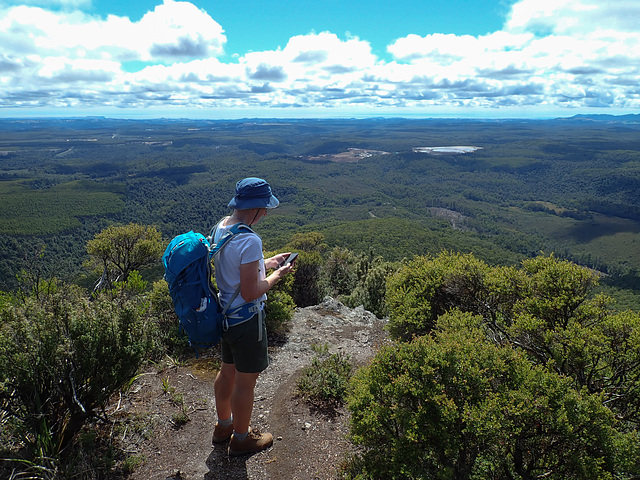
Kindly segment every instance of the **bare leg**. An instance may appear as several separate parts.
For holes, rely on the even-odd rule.
[[[231,399],[231,409],[233,413],[234,423],[234,431],[240,433],[244,433],[248,431],[250,424],[254,400],[254,390],[259,373],[244,373],[235,371],[235,383]]]
[[[230,418],[232,413],[231,404],[231,400],[235,384],[235,378],[236,374],[235,365],[233,364],[222,363],[221,368],[216,377],[214,384],[216,411],[219,420],[224,420]]]
[[[234,425],[234,430],[239,433],[243,433],[247,432],[250,424],[254,400],[254,390],[259,373],[244,373],[236,371],[234,364],[222,363],[221,368],[216,377],[214,385],[217,419],[228,419],[233,413]]]

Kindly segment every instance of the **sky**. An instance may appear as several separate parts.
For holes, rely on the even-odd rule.
[[[97,115],[131,118],[203,118],[402,117],[547,118],[593,113],[620,115],[640,113],[640,0],[195,0],[191,1],[157,0],[0,0],[0,117],[77,116]]]

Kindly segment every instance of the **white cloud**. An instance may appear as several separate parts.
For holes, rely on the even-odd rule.
[[[102,82],[111,81],[119,71],[119,64],[115,62],[107,60],[83,59],[77,59],[72,62],[65,58],[53,57],[49,57],[44,59],[38,72],[37,78],[42,82],[47,83],[72,83],[89,81],[90,82]]]
[[[640,15],[640,3],[635,0],[522,0],[514,4],[505,26],[508,31],[523,31],[536,33],[542,36],[559,35],[584,36],[603,29],[610,29],[617,32],[638,32],[637,21]]]
[[[502,102],[520,102],[523,96],[534,102],[578,107],[609,106],[640,107],[640,101],[630,79],[640,80],[640,36],[628,20],[629,15],[640,16],[640,3],[593,0],[523,0],[515,4],[502,31],[479,37],[434,34],[425,36],[409,35],[396,41],[387,48],[400,61],[425,72],[424,84],[432,88],[443,88],[456,98],[464,98],[468,92],[473,92],[471,102],[481,105],[496,103],[492,98],[500,98]],[[625,77],[625,82],[611,82],[611,77]],[[473,90],[467,82],[459,83],[461,79],[473,80]]]
[[[481,36],[434,33],[422,36],[410,32],[387,47],[395,60],[386,62],[376,57],[369,41],[355,37],[340,38],[330,31],[292,37],[283,49],[250,52],[233,60],[222,60],[227,37],[222,27],[208,13],[189,2],[166,0],[136,22],[117,16],[102,18],[74,10],[56,11],[25,5],[0,10],[0,106],[115,106],[130,108],[155,106],[254,108],[305,107],[352,108],[411,108],[415,109],[535,107],[640,109],[640,36],[633,22],[640,17],[640,2],[625,0],[522,0],[514,4],[502,30]],[[129,74],[123,64],[136,59],[150,66]],[[67,6],[82,5],[80,0],[64,2]]]
[[[406,37],[398,39],[387,48],[398,60],[413,61],[425,58],[434,59],[441,64],[449,64],[453,62],[476,56],[483,52],[483,47],[480,41],[475,37],[467,35],[463,36],[458,36],[451,34],[439,34],[438,33],[422,37],[415,34],[411,34]]]
[[[223,46],[227,42],[222,27],[204,11],[187,2],[178,2],[170,0],[165,0],[164,4],[156,7],[154,11],[145,14],[138,24],[131,32],[133,39],[149,44],[146,50],[152,58],[204,58],[212,56],[217,56],[223,53]]]
[[[127,18],[112,16],[103,19],[75,11],[71,13],[50,11],[37,7],[18,6],[0,12],[0,43],[6,45],[16,53],[36,53],[43,57],[50,55],[67,55],[70,59],[89,56],[122,60],[139,59],[145,61],[157,61],[193,58],[205,58],[222,54],[226,39],[221,26],[204,12],[190,3],[166,0],[163,4],[156,7],[154,11],[148,13],[138,22],[132,22]]]

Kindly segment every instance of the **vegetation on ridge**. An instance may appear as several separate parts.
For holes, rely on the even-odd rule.
[[[27,127],[0,129],[0,250],[0,310],[0,437],[5,457],[13,455],[29,474],[42,478],[67,478],[81,451],[91,450],[79,429],[90,419],[108,420],[101,410],[110,396],[126,386],[140,366],[162,354],[185,355],[186,343],[179,333],[157,257],[171,236],[192,229],[205,233],[225,212],[233,183],[248,173],[267,178],[283,204],[258,226],[267,250],[301,252],[295,277],[280,283],[270,296],[269,331],[285,333],[294,306],[313,305],[329,293],[350,306],[360,305],[388,319],[394,343],[381,349],[370,365],[355,372],[346,400],[353,416],[352,441],[361,449],[342,473],[348,478],[510,479],[515,478],[629,478],[640,473],[639,411],[640,385],[639,253],[640,211],[637,204],[640,172],[638,125],[563,122],[327,121],[273,122],[94,122],[35,138]],[[142,460],[106,454],[99,468],[87,470],[87,478],[123,474]],[[483,149],[464,155],[414,153],[413,146],[480,145]],[[120,233],[137,239],[120,247],[141,246],[139,258],[123,264],[113,248]],[[389,152],[346,164],[331,156],[352,147]],[[325,375],[332,398],[344,394],[342,379]],[[102,272],[108,280],[94,296],[88,293]],[[188,422],[188,412],[181,411],[175,422]],[[114,136],[114,130],[127,128],[127,136]],[[86,271],[81,264],[101,267]],[[319,358],[316,370],[326,370]]]
[[[371,250],[388,262],[435,253],[443,249],[472,253],[493,265],[514,265],[543,251],[607,273],[602,283],[624,306],[638,306],[640,255],[637,247],[640,219],[637,202],[640,174],[638,124],[596,120],[516,121],[395,120],[177,121],[84,120],[69,121],[44,120],[29,122],[0,120],[0,198],[7,200],[0,203],[0,288],[11,291],[17,287],[16,276],[45,246],[44,266],[65,280],[89,284],[81,265],[86,258],[85,244],[111,223],[155,225],[165,239],[190,229],[206,233],[225,212],[234,182],[248,174],[266,177],[283,203],[259,229],[269,250],[280,249],[295,232],[321,232],[330,248],[341,245],[357,253]],[[483,148],[468,154],[443,154],[414,153],[415,146],[473,145]],[[347,163],[331,155],[356,148],[382,152]]]
[[[286,247],[302,252],[296,276],[278,286],[272,305],[268,329],[285,331],[295,298],[307,301],[311,296],[330,292],[348,303],[355,292],[362,291],[390,317],[388,327],[394,342],[381,348],[370,364],[358,370],[347,385],[353,367],[346,358],[318,347],[318,356],[297,384],[301,395],[316,404],[335,405],[345,399],[352,415],[351,439],[361,449],[342,469],[343,478],[503,479],[544,477],[554,479],[628,478],[640,473],[640,391],[640,313],[614,310],[613,300],[597,293],[598,273],[549,255],[525,260],[520,266],[491,266],[471,255],[450,252],[394,263],[342,249],[329,250],[318,232],[294,236]],[[0,333],[2,433],[8,451],[30,467],[23,470],[45,479],[69,478],[83,444],[75,441],[87,419],[99,417],[110,396],[127,385],[143,363],[166,353],[185,352],[165,283],[157,281],[150,292],[138,271],[131,271],[126,282],[117,282],[90,299],[78,287],[43,279],[26,296],[3,296],[0,307],[3,323]],[[97,234],[137,239],[120,245],[132,251],[146,239],[137,236],[141,226],[127,225]],[[134,463],[144,469],[142,461],[121,455],[100,466],[109,479],[117,470],[124,475]],[[184,407],[174,417],[177,427],[190,419]],[[176,405],[181,405],[179,392],[172,393]],[[89,470],[86,478],[96,478],[97,472]]]
[[[546,255],[523,261],[522,267],[491,267],[472,256],[445,252],[432,258],[419,257],[403,266],[388,282],[386,298],[389,316],[389,330],[397,341],[380,349],[371,364],[356,372],[348,402],[352,415],[352,441],[361,448],[345,473],[346,478],[497,479],[562,478],[591,479],[633,478],[640,473],[640,313],[630,311],[618,312],[611,309],[611,299],[593,293],[598,281],[597,273]]]

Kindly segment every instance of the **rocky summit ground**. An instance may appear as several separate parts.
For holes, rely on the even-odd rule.
[[[192,480],[235,479],[322,480],[335,478],[337,469],[352,449],[346,437],[348,430],[348,413],[342,408],[320,411],[296,397],[296,381],[303,367],[310,364],[317,353],[313,346],[329,345],[329,353],[343,352],[357,365],[364,363],[373,356],[376,348],[385,339],[384,322],[362,308],[350,309],[328,297],[320,305],[296,310],[289,333],[270,349],[271,364],[258,378],[252,427],[274,434],[274,446],[267,451],[243,457],[228,457],[226,444],[212,446],[211,438],[214,421],[213,381],[217,363],[215,349],[197,359],[181,363],[166,361],[163,366],[148,371],[139,376],[127,392],[115,400],[108,413],[123,420],[124,425],[119,440],[130,456],[131,480]]]

